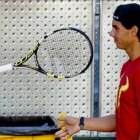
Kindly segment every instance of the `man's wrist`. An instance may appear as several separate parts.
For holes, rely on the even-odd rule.
[[[85,130],[84,127],[84,120],[85,118],[84,117],[80,117],[79,124],[80,130]]]

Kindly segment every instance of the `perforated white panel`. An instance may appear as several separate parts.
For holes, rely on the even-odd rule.
[[[30,51],[41,37],[45,34],[53,30],[57,29],[61,27],[67,27],[69,26],[81,29],[83,31],[92,39],[92,21],[94,2],[86,0],[75,0],[77,1],[69,0],[28,0],[30,1],[22,0],[15,0],[11,1],[5,0],[1,0],[0,3],[0,66],[8,63],[17,61]],[[17,116],[22,115],[22,116],[31,115],[51,115],[57,118],[61,112],[65,112],[69,115],[77,117],[81,116],[90,117],[92,108],[91,103],[91,98],[92,90],[93,83],[91,83],[92,76],[90,67],[85,73],[81,75],[74,78],[61,80],[46,77],[43,75],[34,71],[27,69],[23,69],[15,71],[0,74],[0,116],[9,116],[13,115]],[[78,135],[88,135],[91,133],[84,131]],[[31,63],[34,60],[30,60]]]
[[[101,60],[100,67],[101,65],[100,78],[100,102],[100,115],[103,116],[104,116],[116,113],[115,112],[115,102],[117,89],[119,84],[120,76],[120,71],[123,64],[125,62],[128,60],[128,56],[127,55],[124,51],[117,49],[115,44],[113,38],[109,36],[109,32],[111,31],[112,27],[112,19],[113,13],[117,6],[121,4],[124,4],[132,2],[136,2],[140,4],[140,2],[137,0],[133,1],[129,0],[120,0],[122,1],[116,0],[103,0],[102,2],[101,23]],[[116,135],[113,133],[99,133],[99,135],[103,136],[108,135],[106,136]]]

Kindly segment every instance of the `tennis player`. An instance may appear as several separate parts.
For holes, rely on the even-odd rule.
[[[116,140],[137,140],[139,139],[140,127],[140,5],[133,3],[129,3],[131,4],[119,5],[114,12],[112,24],[112,29],[110,33],[110,36],[114,38],[114,41],[116,45],[119,49],[125,50],[129,57],[129,60],[123,65],[120,76],[120,82],[116,98],[116,112],[115,114],[99,118],[85,118],[83,117],[79,118],[69,117],[59,118],[59,120],[64,121],[62,124],[58,125],[58,128],[62,128],[64,125],[66,129],[60,130],[56,133],[56,136],[58,136],[63,140],[64,140],[83,129],[92,131],[109,132],[116,132]]]

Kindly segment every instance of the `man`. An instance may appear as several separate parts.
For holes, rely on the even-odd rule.
[[[82,129],[93,131],[108,132],[115,132],[116,130],[116,140],[138,140],[140,131],[140,5],[132,3],[130,4],[122,5],[118,6],[113,15],[112,28],[110,34],[114,39],[114,41],[119,49],[125,50],[125,51],[128,55],[130,59],[123,65],[120,76],[120,83],[117,94],[116,99],[116,114],[111,115],[109,116],[98,118],[77,118],[71,117],[59,118],[59,120],[64,121],[62,124],[58,125],[58,128],[65,126],[65,129],[59,131],[55,134],[58,136],[63,140],[67,139],[68,138],[72,135],[78,132]]]

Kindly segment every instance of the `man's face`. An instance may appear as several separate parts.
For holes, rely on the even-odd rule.
[[[132,41],[133,37],[132,39],[131,29],[129,30],[126,29],[121,23],[122,22],[117,21],[114,19],[113,18],[112,25],[112,29],[110,33],[110,37],[111,35],[114,39],[114,43],[116,43],[116,46],[120,49],[126,50],[130,48],[132,45],[133,39]]]

